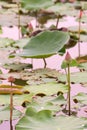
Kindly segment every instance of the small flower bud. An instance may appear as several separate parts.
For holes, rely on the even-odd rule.
[[[80,10],[79,19],[81,19],[83,14],[83,10],[82,9]]]
[[[70,52],[67,52],[65,58],[66,61],[71,61],[72,59],[69,53]]]
[[[12,84],[15,80],[16,79],[12,76],[11,75],[8,79],[8,82],[12,82]]]
[[[33,27],[31,23],[29,23],[28,26],[30,32],[34,31],[33,30]]]

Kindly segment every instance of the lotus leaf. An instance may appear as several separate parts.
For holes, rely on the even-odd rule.
[[[46,8],[53,5],[53,4],[52,0],[34,0],[30,1],[32,0],[28,0],[24,1],[26,0],[21,0],[21,3],[24,8],[28,10],[36,10]]]
[[[12,46],[15,42],[13,39],[5,38],[0,38],[0,48],[5,47]]]
[[[67,32],[55,31],[45,31],[41,33],[34,37],[32,37],[24,48],[22,52],[21,51],[19,55],[18,53],[19,56],[27,58],[29,57],[30,58],[46,58],[53,55],[57,54],[64,46],[69,40],[69,34]]]
[[[31,93],[35,94],[42,93],[46,95],[50,95],[57,94],[57,92],[63,92],[63,93],[67,92],[68,88],[68,87],[62,84],[59,84],[55,82],[51,82],[47,83],[38,85],[30,85],[32,86],[27,85],[24,87],[24,91],[29,91]]]
[[[21,106],[23,102],[31,102],[32,100],[32,98],[33,94],[23,94],[21,95],[14,95],[13,98],[13,102],[14,106]],[[5,95],[7,94],[3,95],[0,95],[0,105],[6,105],[10,104],[10,95]]]
[[[23,48],[27,43],[27,41],[28,43],[30,38],[22,38],[24,39],[17,40],[13,46],[17,48]]]
[[[87,72],[85,71],[83,72],[79,72],[71,73],[71,82],[78,83],[86,83],[87,81]],[[58,81],[63,81],[67,82],[67,78],[65,74],[59,74],[58,79],[60,80]]]
[[[68,28],[70,32],[77,33],[78,33],[79,30],[79,26],[71,26]],[[86,26],[84,25],[82,25],[80,31],[81,34],[86,34],[87,33]]]
[[[87,63],[81,63],[79,68],[82,69],[87,70]]]
[[[35,109],[29,108],[28,108],[25,115],[23,115],[25,116],[21,118],[16,126],[16,130],[83,130],[84,128],[84,126],[87,122],[87,120],[83,118],[72,117],[72,116],[70,117],[66,116],[62,116],[54,117],[52,116],[52,112],[49,110],[43,110],[38,112],[37,113]]]
[[[10,106],[4,106],[0,107],[0,119],[3,120],[10,120]],[[13,109],[13,119],[15,119],[19,118],[22,114],[21,112],[15,109]]]
[[[22,70],[32,68],[32,65],[31,64],[21,63],[12,63],[10,64],[6,64],[3,66],[5,69],[9,69],[11,73],[12,72],[21,71]]]
[[[11,14],[7,13],[8,14],[0,14],[0,16],[2,19],[0,21],[0,25],[3,26],[14,26],[12,25],[18,26],[19,22],[18,24],[18,16],[15,14],[13,12],[13,15],[11,11]],[[20,25],[22,25],[23,26],[28,24],[31,19],[32,21],[32,18],[31,18],[27,15],[22,16],[24,15],[20,15]]]
[[[75,96],[74,95],[73,99],[77,99],[79,103],[81,103],[83,105],[87,105],[87,94],[85,93],[81,93],[83,92],[79,93]]]
[[[56,95],[52,96],[47,96],[41,97],[37,96],[32,100],[34,101],[28,104],[27,103],[27,107],[31,107],[29,106],[33,107],[38,111],[42,110],[46,110],[59,111],[63,108],[59,106],[66,104],[66,100],[64,98],[62,94],[61,94],[57,96]]]
[[[73,16],[77,16],[75,15],[78,14],[78,10],[75,10],[73,5],[70,3],[58,3],[52,6],[47,8],[47,10],[59,13],[61,15]],[[63,8],[63,9],[62,10],[62,8]]]

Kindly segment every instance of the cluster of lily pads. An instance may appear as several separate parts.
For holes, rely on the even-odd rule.
[[[83,44],[87,41],[86,35],[87,35],[86,25],[87,19],[86,21],[87,11],[86,13],[87,7],[87,2],[80,1],[80,2],[77,1],[73,3],[68,2],[64,3],[59,2],[55,2],[51,0],[22,0],[15,3],[9,3],[1,1],[0,4],[0,14],[2,18],[0,21],[1,28],[0,29],[0,33],[2,33],[2,26],[9,26],[11,27],[15,25],[21,30],[22,37],[18,40],[15,40],[7,38],[0,38],[0,54],[1,52],[0,61],[1,66],[0,77],[1,81],[0,82],[0,123],[6,120],[9,120],[10,114],[10,95],[12,91],[13,97],[13,114],[12,119],[19,119],[19,120],[15,128],[17,130],[45,130],[43,129],[50,130],[56,129],[59,130],[87,130],[87,119],[83,116],[78,117],[79,111],[87,105],[87,92],[81,92],[76,95],[71,95],[71,101],[73,105],[71,105],[71,113],[68,117],[68,110],[67,106],[68,106],[67,100],[68,96],[68,90],[70,89],[67,83],[69,79],[71,90],[74,85],[76,90],[78,87],[81,83],[82,88],[86,90],[87,84],[87,56],[79,57],[74,60],[70,60],[69,67],[75,67],[79,69],[79,72],[70,73],[69,78],[67,73],[63,73],[55,69],[46,68],[46,64],[45,59],[54,55],[61,55],[65,54],[68,49],[74,46],[80,42]],[[45,63],[45,68],[39,68],[33,71],[33,63],[24,63],[21,61],[28,58],[39,58],[43,59]],[[59,24],[60,20],[64,20],[68,16],[74,16],[77,22],[77,26],[73,27],[65,28],[66,27],[59,28]],[[33,28],[32,23],[28,24],[34,18],[40,27]],[[70,69],[66,64],[65,59],[61,67],[61,71],[63,69],[67,72],[67,68]],[[55,25],[48,28],[46,27],[46,23],[55,20]],[[14,82],[12,86],[7,81],[9,77],[14,77]],[[87,111],[85,108],[85,117]],[[8,72],[4,73],[3,69]],[[18,106],[20,108],[18,111]],[[7,82],[7,84],[4,83]]]

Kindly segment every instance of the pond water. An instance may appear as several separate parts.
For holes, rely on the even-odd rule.
[[[47,67],[50,68],[54,69],[61,70],[61,64],[65,56],[66,55],[62,56],[56,55],[54,56],[53,56],[49,58],[46,59],[47,63]],[[5,27],[3,27],[3,33],[4,34],[0,35],[0,37],[6,37],[11,38],[17,40],[18,38],[18,28],[14,26],[13,28]],[[61,27],[65,27],[73,25],[77,25],[77,22],[74,21],[76,20],[72,17],[68,17],[64,19],[66,20],[64,21],[60,23],[59,24],[60,29]],[[83,88],[81,85],[77,84],[76,85],[72,85],[71,90],[72,88],[72,95],[74,95],[78,93],[79,92],[87,92],[87,88]],[[44,64],[42,59],[33,59],[33,64],[34,69],[41,68],[43,68]],[[76,46],[70,49],[68,49],[68,51],[70,54],[72,58],[74,58],[78,56],[78,45],[76,45]],[[10,122],[6,121],[0,125],[0,130],[10,130],[9,123]],[[81,43],[81,55],[87,54],[87,43]],[[49,27],[52,23],[54,24],[57,22],[53,21],[51,21],[44,26]],[[31,59],[25,59],[27,60],[22,60],[22,62],[26,62],[27,63],[31,62]],[[78,115],[78,116],[80,115],[84,115],[85,113],[84,114],[84,109],[80,111]],[[72,68],[71,71],[74,72],[79,70],[76,68]],[[34,21],[33,19],[32,24],[35,28],[35,20]],[[16,126],[14,125],[18,122],[17,121],[13,121],[14,127]],[[86,110],[87,108],[87,107],[85,108]],[[14,129],[15,130],[15,127]]]

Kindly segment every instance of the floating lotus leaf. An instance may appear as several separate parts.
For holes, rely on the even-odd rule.
[[[0,47],[3,48],[1,47],[6,47],[11,46],[15,43],[13,39],[5,38],[0,38]]]
[[[32,37],[24,48],[22,52],[20,52],[19,56],[21,56],[26,58],[30,57],[28,58],[44,58],[57,54],[69,40],[69,34],[65,32],[57,31],[45,31],[41,33],[34,37]]]
[[[15,85],[19,85],[23,86],[28,85],[27,80],[19,79],[15,79],[14,83]]]
[[[37,112],[33,109],[32,108],[28,108],[25,115],[23,115],[25,116],[21,118],[16,126],[16,130],[30,130],[28,129],[33,130],[82,130],[84,129],[84,125],[87,124],[87,120],[83,118],[71,117],[73,116],[69,117],[71,116],[67,117],[69,116],[62,116],[54,117],[52,116],[52,112],[49,110],[44,110]]]
[[[87,42],[87,34],[81,34],[80,37],[80,41],[85,42]]]
[[[78,14],[78,10],[75,10],[73,5],[70,3],[58,3],[52,6],[47,8],[47,10],[59,13],[61,15],[73,16],[77,16],[75,15]]]
[[[27,109],[29,107],[33,107],[34,108],[38,111],[45,110],[49,110],[53,111],[53,113],[61,110],[62,109],[61,106],[60,106],[56,104],[54,105],[53,103],[49,102],[39,102],[39,100],[36,101],[38,102],[33,101],[35,102],[31,102],[31,103],[27,105]],[[42,100],[43,101],[44,101],[43,97]]]
[[[9,69],[11,73],[12,72],[15,72],[20,71],[26,69],[32,68],[32,65],[31,64],[21,63],[13,63],[9,64],[10,63],[6,64],[3,66],[5,69]]]
[[[13,25],[18,26],[19,22],[18,24],[18,16],[17,15],[13,13],[14,14],[10,13],[12,14],[7,13],[9,14],[0,14],[1,20],[0,21],[0,25],[3,26],[15,26]],[[27,25],[30,21],[31,20],[33,19],[31,18],[27,15],[22,16],[24,15],[20,15],[20,25],[25,26],[23,25]]]
[[[13,46],[17,48],[22,48],[28,43],[30,38],[25,38],[23,39],[17,40]]]
[[[69,31],[74,33],[78,33],[79,30],[79,26],[70,26],[68,29]],[[80,31],[81,34],[86,34],[87,33],[86,26],[84,25],[82,25]]]
[[[87,2],[85,1],[81,1],[82,8],[83,10],[87,10]]]
[[[71,73],[70,77],[71,76],[71,77],[70,80],[71,78],[71,82],[78,83],[86,83],[87,81],[87,72],[85,71],[83,72],[79,72]],[[65,74],[59,74],[58,78],[60,80],[58,81],[63,81],[67,82],[67,78]]]
[[[24,91],[29,91],[31,93],[35,94],[42,93],[46,95],[50,95],[57,94],[57,92],[63,92],[63,93],[67,92],[68,88],[68,87],[62,84],[59,84],[55,82],[52,82],[48,83],[37,85],[26,86],[24,87]]]
[[[28,0],[24,1],[26,0],[21,0],[22,7],[23,7],[28,10],[36,10],[46,8],[53,5],[53,4],[52,0],[34,0],[30,1],[32,0]]]
[[[79,68],[85,70],[87,70],[87,63],[81,63]]]
[[[32,97],[35,96],[31,93],[32,94],[27,93],[29,94],[18,95],[14,95],[13,99],[14,105],[19,106],[21,106],[25,101],[25,103],[28,102],[26,103],[32,102]]]
[[[31,102],[32,100],[32,98],[33,94],[25,94],[21,95],[13,95],[13,102],[14,106],[21,106],[23,102]],[[10,95],[5,95],[7,94],[3,95],[0,95],[0,105],[9,105],[10,103]]]
[[[77,99],[78,102],[84,105],[87,105],[87,94],[85,93],[81,93],[83,92],[79,93],[75,96],[74,95],[73,99]]]
[[[10,106],[1,106],[0,109],[0,119],[3,120],[10,120]],[[21,116],[21,112],[15,109],[13,109],[13,119],[16,119],[20,117]]]
[[[44,83],[51,82],[55,81],[56,82],[58,75],[58,71],[54,69],[46,68],[42,69],[37,69],[32,71],[28,71],[26,70],[22,72],[21,73],[21,77],[23,80],[27,80],[27,84],[32,85]]]
[[[37,97],[33,100],[34,101],[28,104],[27,103],[27,107],[33,107],[38,111],[42,110],[46,110],[59,111],[63,108],[60,106],[66,104],[66,100],[64,99],[63,95],[59,94],[61,95],[55,96],[47,96],[41,97],[35,96]]]

